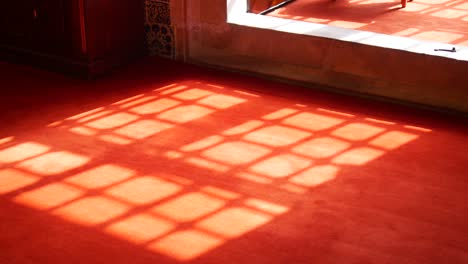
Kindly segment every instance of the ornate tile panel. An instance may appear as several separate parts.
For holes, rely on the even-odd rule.
[[[154,24],[145,24],[146,40],[146,44],[147,50],[150,55],[158,55],[166,57],[174,57],[174,31],[172,26],[163,24],[156,23]]]
[[[171,22],[170,0],[145,0],[145,27],[146,39],[145,43],[147,50],[150,55],[155,55],[174,58],[175,44],[174,29]]]

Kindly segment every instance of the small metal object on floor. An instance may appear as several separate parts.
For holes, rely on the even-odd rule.
[[[434,51],[443,51],[452,52],[456,52],[456,50],[454,46],[452,49],[434,49]]]

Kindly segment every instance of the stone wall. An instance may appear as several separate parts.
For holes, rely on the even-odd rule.
[[[371,95],[468,113],[468,93],[466,89],[468,81],[468,61],[463,61],[402,50],[377,47],[341,40],[298,34],[293,34],[269,29],[250,27],[227,23],[226,0],[146,0],[146,24],[148,48],[152,54],[160,55],[198,64],[203,64],[269,76],[309,84],[323,84],[334,90]]]

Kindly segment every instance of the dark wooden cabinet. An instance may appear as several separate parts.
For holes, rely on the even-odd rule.
[[[17,0],[11,1],[7,0],[0,3],[0,58],[11,61],[31,64],[50,69],[69,73],[77,76],[92,77],[102,74],[143,54],[144,39],[143,28],[143,0]]]
[[[20,0],[18,1],[4,1],[1,5],[2,9],[0,17],[0,30],[2,42],[11,45],[16,45],[20,47],[25,45],[29,45],[29,43],[32,39],[33,30],[34,26],[33,12],[34,8],[34,0]]]

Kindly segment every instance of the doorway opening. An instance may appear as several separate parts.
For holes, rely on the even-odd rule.
[[[249,0],[249,11],[253,13],[282,18],[339,27],[349,29],[366,31],[394,36],[406,37],[418,40],[444,43],[454,46],[468,46],[468,0],[415,0],[409,3],[403,8],[403,2],[395,0],[278,0]]]

